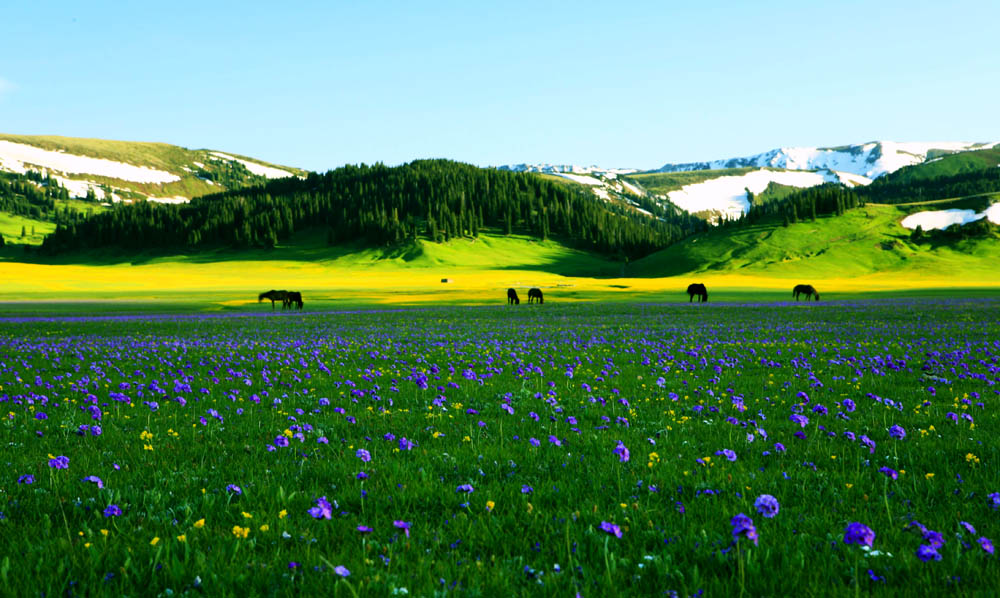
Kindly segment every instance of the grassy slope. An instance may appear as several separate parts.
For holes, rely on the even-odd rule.
[[[901,183],[906,183],[953,175],[993,167],[1000,165],[1000,148],[992,148],[994,149],[969,151],[946,155],[937,159],[921,164],[903,168],[889,175],[892,180]]]
[[[894,206],[872,204],[837,217],[823,217],[814,222],[800,222],[785,228],[777,219],[740,229],[716,229],[696,236],[630,265],[629,274],[633,276],[671,276],[686,273],[735,273],[789,278],[818,279],[862,276],[877,272],[890,272],[900,275],[949,277],[955,280],[978,280],[991,273],[1000,275],[1000,243],[996,240],[966,241],[947,246],[916,245],[909,242],[910,232],[898,224],[906,214],[927,209],[947,209],[953,207],[969,207],[969,200],[983,206],[984,198],[977,199]]]
[[[165,184],[148,184],[128,182],[87,174],[67,176],[73,179],[88,180],[117,187],[124,186],[150,196],[165,197],[178,195],[192,197],[220,191],[221,187],[205,182],[181,167],[193,168],[193,162],[207,163],[211,150],[194,150],[163,143],[123,141],[52,136],[32,136],[0,134],[0,140],[31,145],[52,151],[63,150],[67,153],[115,161],[167,171],[181,177],[181,181]],[[274,164],[228,152],[221,152],[234,157],[289,171],[297,175],[305,174],[303,170]]]

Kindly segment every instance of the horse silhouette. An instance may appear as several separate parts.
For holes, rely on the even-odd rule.
[[[695,296],[699,296],[699,302],[708,302],[708,293],[704,284],[698,283],[693,283],[688,286],[687,291],[689,295],[689,303],[692,302]]]
[[[288,291],[282,290],[270,290],[259,295],[258,300],[259,303],[268,298],[272,303],[272,312],[274,309],[274,305],[276,301],[282,301],[283,310],[286,306]]]
[[[302,296],[300,292],[292,291],[287,292],[286,297],[283,303],[283,309],[286,307],[291,308],[302,309],[304,304],[303,303]]]
[[[507,291],[507,299],[509,304],[519,305],[520,301],[515,289],[509,288]]]
[[[539,304],[543,304],[544,300],[542,291],[538,288],[533,288],[528,291],[528,296],[529,304],[533,302],[536,298]]]
[[[797,302],[800,295],[805,295],[806,302],[812,298],[816,301],[820,300],[819,294],[813,286],[805,284],[798,284],[793,289],[793,296]]]

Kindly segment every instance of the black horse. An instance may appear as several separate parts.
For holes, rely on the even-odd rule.
[[[286,297],[283,303],[283,309],[287,307],[290,308],[302,309],[304,304],[303,303],[302,296],[300,292],[290,291],[286,293]]]
[[[272,303],[272,310],[274,310],[274,305],[276,301],[281,301],[284,309],[287,304],[287,299],[288,291],[282,290],[270,290],[270,291],[259,294],[258,301],[259,303],[268,298]]]
[[[536,298],[539,304],[543,304],[544,300],[542,291],[538,288],[533,288],[528,291],[529,304],[533,302]]]
[[[798,284],[793,289],[793,296],[797,302],[800,295],[805,295],[806,302],[812,298],[816,301],[820,300],[819,294],[813,286],[805,284]]]
[[[687,291],[689,295],[689,302],[692,302],[695,296],[699,296],[699,302],[708,302],[708,293],[704,284],[698,283],[694,283],[688,286]]]
[[[515,289],[509,288],[507,291],[507,299],[509,304],[519,305],[520,301]]]

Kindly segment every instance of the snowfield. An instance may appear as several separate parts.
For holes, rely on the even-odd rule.
[[[905,229],[915,229],[919,226],[924,230],[943,230],[955,224],[963,225],[980,220],[985,217],[992,223],[1000,224],[1000,203],[996,203],[980,213],[967,209],[953,209],[933,211],[925,211],[912,214],[904,218],[900,223]]]
[[[793,170],[816,170],[823,169],[859,175],[871,179],[893,172],[903,167],[918,164],[927,160],[928,153],[932,150],[953,152],[994,148],[998,143],[940,142],[903,142],[883,141],[833,148],[791,147],[778,149],[748,157],[681,164],[668,164],[659,169],[660,172],[671,172],[744,167],[769,167]]]
[[[588,176],[559,172],[557,173],[551,173],[557,176],[562,177],[573,181],[579,183],[592,186],[603,186],[604,182],[596,178]]]
[[[26,164],[68,174],[88,174],[140,183],[153,183],[160,184],[174,182],[182,179],[176,175],[147,167],[132,165],[110,160],[88,157],[41,149],[33,146],[5,141],[0,141],[0,161],[5,169],[21,173],[26,170]]]
[[[686,186],[679,190],[672,191],[667,194],[668,199],[680,208],[692,213],[703,211],[719,211],[728,219],[735,219],[748,211],[750,206],[746,192],[746,188],[756,194],[764,191],[771,182],[783,185],[803,188],[810,187],[836,180],[835,175],[809,172],[774,171],[761,169],[741,176],[725,176]]]
[[[609,178],[614,178],[618,175],[631,174],[639,171],[638,169],[620,168],[604,168],[593,165],[589,166],[570,165],[536,164],[523,164],[503,165],[496,167],[500,170],[506,170],[516,172],[532,172],[550,174],[559,174],[566,173],[587,175],[585,174],[603,175]]]
[[[291,172],[275,168],[265,166],[252,162],[236,158],[232,156],[219,152],[211,152],[211,155],[217,158],[237,162],[242,164],[252,173],[259,176],[263,176],[269,179],[275,179],[293,176]]]

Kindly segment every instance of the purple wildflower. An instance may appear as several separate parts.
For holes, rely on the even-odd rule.
[[[69,458],[65,456],[59,456],[49,460],[48,463],[49,467],[55,469],[68,469],[69,465]]]
[[[906,437],[906,433],[905,429],[898,425],[894,425],[889,429],[889,433],[892,438],[899,439],[903,439]]]
[[[338,575],[342,577],[347,577],[350,575],[350,571],[346,567],[339,565],[334,568],[334,572]]]
[[[398,529],[403,529],[407,538],[409,537],[410,533],[411,524],[412,523],[400,520],[395,520],[393,523],[394,527]]]
[[[742,536],[753,541],[755,546],[758,545],[758,534],[751,518],[742,513],[740,513],[731,519],[732,533],[734,540],[738,540]]]
[[[234,484],[230,484],[226,486],[226,491],[231,493],[236,496],[241,496],[243,492],[241,488]]]
[[[923,534],[923,540],[935,549],[943,547],[945,543],[941,533],[933,530],[926,530]]]
[[[373,530],[373,528],[363,525],[358,525],[356,529],[358,532],[363,533],[371,533]]]
[[[456,492],[471,493],[475,490],[471,484],[463,484],[456,487]]]
[[[523,494],[529,494],[533,492],[533,488],[531,486],[527,485],[522,485],[521,492]]]
[[[309,509],[308,512],[311,516],[317,519],[326,519],[328,520],[332,518],[332,506],[325,496],[316,499],[316,506]]]
[[[88,482],[95,483],[98,489],[103,489],[104,487],[103,481],[99,477],[91,475],[80,480],[83,482]]]
[[[927,562],[931,560],[941,561],[942,557],[937,551],[935,547],[930,545],[920,545],[916,552],[916,556],[922,561]]]
[[[630,453],[626,446],[619,440],[617,445],[613,452],[619,456],[620,462],[628,462],[630,458]]]
[[[404,437],[400,437],[398,444],[400,450],[412,450],[415,445],[416,444]]]
[[[985,537],[979,537],[978,542],[983,551],[991,555],[995,554],[994,553],[994,546],[991,540]]]
[[[988,499],[990,500],[990,506],[995,510],[1000,508],[1000,492],[995,492],[988,495]]]
[[[602,521],[600,525],[600,529],[605,532],[618,538],[622,537],[620,526],[610,523],[611,522]]]
[[[964,521],[960,521],[960,524],[969,534],[973,535],[977,534],[975,528],[968,522]]]
[[[724,449],[719,451],[716,451],[715,455],[720,455],[724,456],[728,461],[733,462],[737,460],[737,456],[735,452],[729,449]]]
[[[371,457],[370,452],[365,449],[358,449],[356,452],[356,457],[360,459],[366,463],[371,461]]]
[[[854,544],[865,545],[871,548],[875,535],[874,531],[864,524],[857,522],[852,522],[845,529],[844,544]]]
[[[898,472],[890,468],[883,466],[878,470],[882,473],[887,477],[895,481],[898,477]]]
[[[274,443],[276,445],[279,447],[288,447],[290,443],[289,439],[285,435],[276,436]]]
[[[21,476],[17,479],[18,484],[32,484],[36,481],[32,474],[26,474]]]
[[[766,518],[773,518],[779,512],[780,504],[774,496],[767,494],[763,494],[756,499],[754,505],[758,512],[760,514]]]
[[[107,518],[120,516],[122,515],[122,511],[119,506],[115,504],[110,504],[103,512],[103,516]]]

